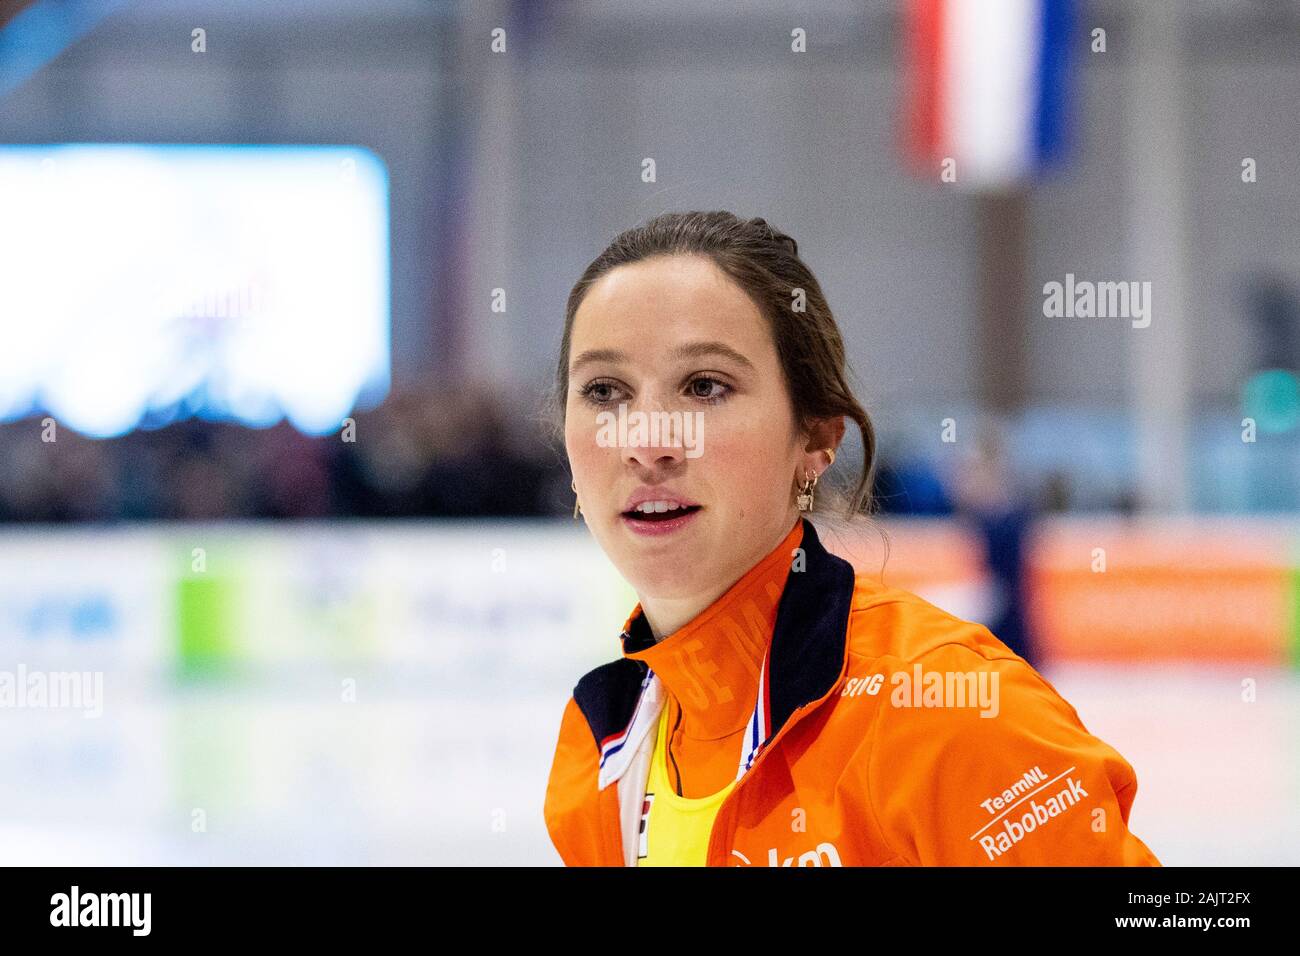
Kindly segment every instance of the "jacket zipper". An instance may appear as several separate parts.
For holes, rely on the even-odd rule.
[[[803,704],[797,707],[772,739],[756,757],[754,763],[719,806],[710,835],[705,866],[711,865],[714,854],[714,846],[719,834],[718,824],[723,818],[728,808],[748,781],[753,778],[770,751],[774,750],[785,734],[810,712],[823,704],[842,683],[848,660],[846,637],[846,653],[840,672],[830,689],[817,700]],[[614,814],[613,829],[617,835],[618,861],[617,866],[625,866],[623,855],[623,836],[620,812]],[[644,794],[641,799],[644,808]]]
[[[719,806],[714,825],[710,832],[709,845],[706,856],[706,867],[713,856],[714,843],[718,830],[717,822],[722,819],[725,812],[743,786],[754,777],[769,752],[774,750],[784,735],[805,716],[804,712],[818,706],[832,695],[830,690],[818,700],[798,706],[776,735],[758,755],[750,768]],[[616,838],[615,843],[618,849],[618,866],[625,866],[621,814],[621,810],[613,815],[612,824],[612,831]],[[838,677],[831,691],[841,683]],[[637,866],[635,857],[632,866]],[[644,808],[644,794],[641,799]],[[616,781],[611,786],[618,786]]]
[[[672,736],[680,725],[683,717],[683,712],[679,709],[677,714],[677,718],[672,729],[667,734],[665,741],[665,753],[672,762],[673,768],[676,772],[677,778],[676,792],[678,796],[683,796],[682,785],[680,777],[680,770],[675,759],[671,753],[671,744]]]
[[[756,774],[763,761],[776,746],[785,734],[801,720],[809,712],[819,706],[829,698],[842,681],[844,670],[842,666],[840,675],[830,689],[820,698],[815,701],[804,704],[796,708],[775,736],[756,758],[754,763],[731,792],[720,805],[710,835],[709,845],[706,857],[706,866],[711,864],[714,854],[714,845],[719,833],[718,823],[722,820],[728,807],[747,782]],[[734,832],[734,827],[728,825],[727,830]]]

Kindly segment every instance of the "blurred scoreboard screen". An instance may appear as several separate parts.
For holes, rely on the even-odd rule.
[[[356,147],[116,145],[0,146],[0,421],[45,414],[86,435],[104,438],[193,416],[265,427],[285,419],[308,435],[334,431],[354,408],[372,407],[387,393],[390,379],[390,306],[388,182],[385,166],[373,153]]]

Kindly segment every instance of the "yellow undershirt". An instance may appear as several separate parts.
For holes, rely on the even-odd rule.
[[[710,833],[719,807],[735,785],[734,780],[721,790],[709,796],[694,798],[679,796],[670,785],[666,765],[666,729],[670,706],[662,707],[647,785],[646,800],[650,808],[642,818],[638,866],[706,866]]]

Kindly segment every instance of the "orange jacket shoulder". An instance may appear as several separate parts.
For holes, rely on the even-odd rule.
[[[912,865],[1160,865],[1152,852],[1127,827],[1138,784],[1133,768],[1115,749],[1089,732],[1076,711],[1045,678],[982,625],[957,618],[910,592],[885,587],[859,574],[849,622],[849,675],[883,674],[876,717],[855,756],[855,767],[876,825],[892,851]]]

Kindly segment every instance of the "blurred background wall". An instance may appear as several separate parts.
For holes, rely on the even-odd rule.
[[[954,183],[916,146],[915,23],[926,3],[451,2],[9,2],[0,3],[0,153],[29,163],[66,144],[345,146],[369,150],[386,174],[388,386],[349,409],[355,440],[270,415],[250,426],[187,392],[120,434],[88,435],[60,420],[57,441],[41,440],[50,410],[37,393],[0,410],[0,666],[95,668],[106,676],[104,717],[10,709],[0,761],[0,843],[15,860],[554,862],[539,806],[563,699],[583,670],[616,654],[614,635],[635,598],[572,521],[567,465],[542,428],[568,289],[617,232],[667,209],[718,208],[767,219],[796,238],[843,328],[861,397],[881,430],[880,523],[893,540],[888,566],[874,541],[839,542],[860,566],[986,624],[1047,673],[1097,733],[1135,762],[1142,785],[1133,826],[1166,862],[1296,862],[1296,650],[1300,619],[1300,389],[1300,159],[1300,6],[1290,0],[1059,3],[1068,21],[1061,145],[1052,163],[999,183],[977,182],[960,158]],[[1152,322],[1044,315],[1044,286],[1070,275],[1092,281],[1152,281]],[[32,254],[15,177],[0,178],[0,285],[40,261],[54,283],[77,284],[94,252]],[[8,300],[0,319],[0,351],[34,320]],[[104,354],[107,365],[141,345],[126,333]],[[195,837],[194,810],[210,810],[212,840]],[[1255,705],[1241,702],[1244,679],[1269,688]],[[345,706],[338,688],[350,679],[366,690]],[[1225,830],[1207,821],[1228,808],[1239,822]],[[564,552],[563,576],[541,555]]]

